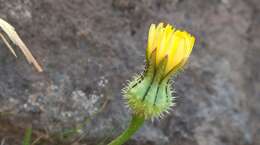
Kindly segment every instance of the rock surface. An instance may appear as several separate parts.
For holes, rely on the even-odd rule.
[[[16,29],[34,55],[44,68],[44,73],[37,73],[25,60],[20,53],[18,60],[14,58],[1,42],[0,47],[0,140],[5,145],[14,145],[21,144],[25,129],[31,126],[33,127],[33,140],[39,139],[38,144],[48,144],[89,145],[106,144],[126,127],[130,118],[129,112],[124,106],[124,102],[120,93],[124,83],[136,73],[143,70],[147,31],[150,24],[162,21],[187,30],[195,35],[197,39],[193,53],[185,71],[175,79],[175,87],[177,99],[177,105],[169,115],[160,121],[148,122],[127,144],[132,145],[260,145],[260,139],[260,16],[260,0],[213,0],[209,1],[205,0],[144,0],[66,0],[0,0],[0,17],[6,20],[16,27]]]

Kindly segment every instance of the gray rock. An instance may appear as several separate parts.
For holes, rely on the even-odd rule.
[[[260,145],[260,73],[260,29],[259,25],[260,1],[254,0],[213,0],[209,1],[203,0],[191,1],[185,0],[144,0],[140,1],[128,0],[92,0],[88,1],[82,0],[65,1],[61,0],[43,0],[39,1],[21,0],[0,0],[0,17],[14,25],[19,34],[37,59],[44,67],[44,73],[38,73],[28,64],[20,53],[18,60],[14,58],[1,42],[0,65],[0,138],[4,145],[12,145],[21,144],[25,129],[31,126],[33,127],[33,140],[41,137],[39,142],[49,144],[59,144],[88,145],[105,144],[118,135],[126,128],[130,119],[130,111],[125,107],[120,90],[134,74],[143,71],[147,31],[150,23],[157,23],[161,21],[174,24],[178,27],[193,33],[197,39],[196,44],[188,65],[183,73],[176,77],[174,87],[176,91],[177,103],[172,112],[162,120],[147,121],[144,126],[127,144],[140,145]]]

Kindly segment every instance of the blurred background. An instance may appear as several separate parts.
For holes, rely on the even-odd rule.
[[[126,128],[130,118],[130,112],[124,105],[121,93],[121,89],[127,81],[135,74],[143,70],[148,29],[151,23],[163,22],[173,24],[177,27],[188,31],[196,36],[196,44],[189,62],[184,72],[176,78],[174,86],[177,105],[173,109],[170,114],[161,120],[147,121],[144,126],[126,145],[260,145],[260,139],[260,0],[254,0],[97,0],[0,0],[0,17],[12,24],[44,69],[44,73],[37,73],[35,69],[25,61],[24,57],[20,52],[18,59],[14,58],[1,40],[0,45],[0,139],[1,145],[21,145],[25,130],[32,127],[32,141],[37,145],[105,145]]]

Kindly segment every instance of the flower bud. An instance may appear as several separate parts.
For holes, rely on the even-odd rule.
[[[188,33],[179,30],[175,30],[171,25],[163,26],[163,23],[161,23],[156,27],[153,23],[150,27],[148,38],[148,42],[146,54],[146,68],[143,74],[135,77],[123,90],[124,95],[127,101],[129,106],[132,110],[134,114],[145,117],[147,119],[156,117],[160,117],[170,109],[170,107],[174,105],[174,98],[172,95],[172,90],[170,80],[172,75],[173,75],[184,66],[192,50],[195,40],[195,38]]]

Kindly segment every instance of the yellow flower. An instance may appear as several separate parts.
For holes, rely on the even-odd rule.
[[[176,30],[169,24],[164,27],[163,22],[158,25],[152,24],[150,27],[148,38],[148,44],[146,54],[147,62],[145,72],[141,75],[137,75],[123,90],[124,95],[127,101],[129,106],[132,110],[135,115],[143,117],[146,119],[158,117],[162,117],[174,104],[174,98],[172,94],[171,76],[182,67],[186,62],[192,50],[195,40],[195,38],[188,33],[184,31]]]
[[[149,60],[153,51],[156,51],[156,66],[158,66],[161,61],[162,61],[164,57],[168,57],[167,63],[165,71],[165,74],[169,73],[170,71],[174,71],[175,68],[176,70],[176,66],[181,67],[185,64],[188,58],[191,53],[193,46],[194,46],[195,38],[185,31],[177,30],[172,26],[168,24],[165,28],[163,23],[161,23],[157,25],[153,24],[151,25],[149,30],[148,41],[146,57]]]
[[[121,145],[126,141],[141,127],[145,120],[149,119],[158,118],[162,118],[164,114],[168,113],[170,109],[175,103],[175,98],[172,94],[171,76],[175,74],[186,62],[192,50],[193,46],[195,42],[195,38],[188,33],[184,31],[176,30],[169,24],[164,27],[163,22],[158,25],[152,24],[150,27],[148,38],[148,42],[146,54],[146,58],[147,62],[145,70],[143,73],[134,77],[123,90],[123,95],[127,102],[127,106],[132,110],[133,115],[132,120],[128,128],[118,137],[108,145]]]

